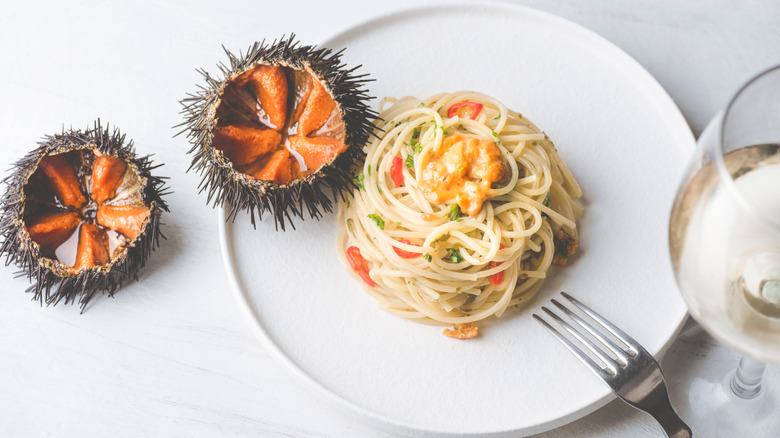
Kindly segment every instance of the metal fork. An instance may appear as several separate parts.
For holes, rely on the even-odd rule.
[[[553,320],[603,362],[604,366],[599,365],[579,346],[534,312],[533,317],[542,324],[561,342],[592,370],[599,377],[610,386],[614,393],[629,404],[655,417],[669,438],[692,438],[691,430],[680,418],[672,408],[662,372],[657,362],[639,343],[595,312],[565,292],[560,292],[563,297],[593,320],[595,324],[587,321],[554,298],[551,302],[577,324],[572,325],[544,306],[540,308]],[[607,331],[625,346],[619,346],[608,338]],[[603,345],[598,345],[585,335],[585,331],[598,340]],[[611,351],[615,358],[606,353],[605,349]]]

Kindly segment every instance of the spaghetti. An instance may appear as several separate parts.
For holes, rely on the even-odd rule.
[[[444,330],[447,335],[460,338],[473,337],[478,332],[474,323],[494,315],[501,316],[507,308],[524,303],[539,289],[552,263],[564,264],[576,248],[578,236],[575,219],[583,212],[575,200],[583,193],[548,137],[527,119],[487,95],[470,92],[439,94],[423,100],[415,98],[385,99],[380,103],[380,119],[375,122],[377,136],[365,146],[366,160],[355,181],[358,188],[340,207],[342,228],[339,239],[342,257],[367,285],[366,291],[379,301],[380,307],[394,314],[428,324],[455,325],[454,330]]]

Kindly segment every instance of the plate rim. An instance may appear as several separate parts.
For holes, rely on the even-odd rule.
[[[605,386],[606,393],[591,404],[554,419],[525,428],[501,429],[478,432],[445,432],[409,422],[403,422],[366,408],[339,395],[326,387],[292,361],[272,338],[252,308],[246,293],[241,286],[233,259],[233,245],[227,234],[233,232],[233,222],[228,219],[228,207],[226,203],[218,211],[218,226],[221,255],[230,288],[240,303],[245,315],[253,326],[255,334],[272,357],[281,364],[297,379],[332,401],[345,413],[351,414],[363,421],[370,420],[369,424],[397,433],[422,433],[428,436],[455,436],[460,437],[481,436],[499,436],[518,433],[529,434],[541,433],[562,426],[585,416],[601,408],[617,397]],[[667,91],[647,69],[621,48],[606,38],[582,25],[555,14],[528,6],[504,3],[491,0],[477,3],[469,2],[458,2],[447,5],[449,10],[477,9],[481,12],[505,10],[517,14],[535,14],[597,41],[610,50],[610,54],[643,76],[638,79],[646,86],[655,88],[652,93],[665,105],[666,119],[685,128],[674,131],[676,137],[684,136],[691,154],[695,149],[696,139],[680,109]],[[340,47],[331,47],[333,41],[363,31],[371,26],[378,26],[412,14],[423,14],[429,11],[440,11],[440,4],[409,7],[363,20],[353,25],[335,32],[318,43],[317,47],[340,49]],[[670,336],[653,356],[660,361],[676,339],[689,317],[686,303],[681,300],[683,310],[678,323]],[[667,210],[671,211],[672,199],[667,204]]]

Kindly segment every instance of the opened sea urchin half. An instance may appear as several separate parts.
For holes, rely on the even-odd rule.
[[[254,43],[245,54],[237,56],[226,50],[230,65],[219,64],[222,78],[214,78],[204,71],[205,87],[182,101],[185,131],[193,146],[190,152],[194,157],[191,167],[203,175],[201,190],[207,192],[209,203],[220,206],[227,202],[230,208],[228,219],[234,219],[238,211],[249,211],[253,225],[266,211],[273,216],[277,227],[284,229],[286,222],[292,225],[292,217],[304,218],[304,212],[314,219],[332,210],[333,198],[352,185],[350,167],[363,156],[362,147],[371,132],[371,121],[377,114],[366,105],[367,97],[363,84],[369,80],[341,64],[341,52],[334,53],[329,49],[298,45],[292,36],[270,44]]]
[[[15,263],[34,284],[27,291],[34,293],[34,299],[50,304],[79,302],[83,309],[96,294],[102,292],[112,295],[126,279],[135,278],[152,250],[159,245],[161,212],[169,209],[161,197],[165,191],[163,180],[150,174],[155,168],[148,157],[137,157],[131,140],[125,144],[125,136],[115,129],[112,133],[97,122],[93,129],[68,131],[45,137],[38,147],[17,163],[12,174],[5,179],[7,186],[2,202],[2,216],[0,220],[0,254],[6,254],[6,264]]]

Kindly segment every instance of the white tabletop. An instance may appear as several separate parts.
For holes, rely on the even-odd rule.
[[[87,128],[97,117],[116,126],[133,138],[140,154],[155,154],[155,160],[166,165],[158,172],[171,177],[170,213],[164,216],[166,240],[141,273],[141,281],[128,284],[114,298],[97,298],[82,315],[76,306],[41,307],[23,292],[29,281],[13,277],[14,267],[1,268],[0,283],[0,436],[188,436],[387,437],[392,435],[328,404],[326,400],[293,377],[262,349],[227,283],[219,253],[216,211],[206,205],[205,196],[196,194],[200,176],[185,172],[190,162],[184,137],[171,138],[180,120],[178,101],[200,81],[196,67],[211,69],[223,56],[221,47],[244,48],[255,40],[272,39],[294,32],[304,42],[315,43],[367,19],[422,3],[410,0],[376,3],[343,0],[324,2],[183,1],[169,2],[140,1],[123,4],[82,0],[70,2],[15,2],[0,13],[1,93],[0,166],[4,171],[30,150],[42,136],[68,127]],[[667,0],[581,2],[562,0],[529,0],[516,3],[539,8],[577,22],[614,42],[643,65],[667,89],[697,135],[743,81],[780,60],[780,4],[771,0],[687,2]],[[657,437],[662,432],[650,418],[619,402],[615,402],[575,422],[538,436],[551,437]],[[685,362],[697,348],[723,359],[730,354],[713,343],[698,346],[682,338],[670,351],[666,359]]]

